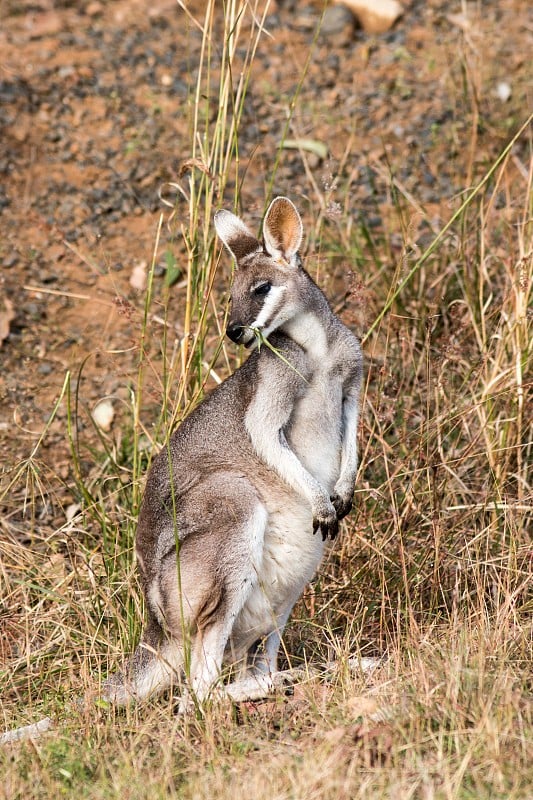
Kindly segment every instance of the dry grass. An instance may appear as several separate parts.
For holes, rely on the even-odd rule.
[[[258,705],[212,707],[201,719],[177,717],[172,697],[121,712],[91,703],[81,710],[71,700],[89,691],[131,650],[140,633],[142,606],[134,571],[132,548],[142,475],[171,421],[182,417],[214,374],[226,374],[235,356],[220,349],[221,314],[215,314],[217,258],[208,219],[222,196],[224,180],[214,186],[206,172],[207,164],[224,177],[234,166],[239,102],[228,119],[217,118],[216,136],[196,152],[202,120],[194,117],[188,193],[190,226],[175,233],[184,237],[188,268],[179,295],[186,298],[182,337],[171,341],[171,328],[153,320],[151,283],[144,310],[131,312],[139,333],[139,361],[119,436],[81,432],[83,383],[67,379],[60,401],[70,409],[65,431],[76,479],[66,489],[81,511],[64,521],[65,490],[55,473],[41,460],[38,442],[27,461],[5,471],[0,497],[4,511],[0,569],[2,585],[0,680],[3,727],[10,728],[51,714],[56,730],[37,740],[0,749],[0,791],[6,797],[230,798],[243,790],[257,798],[526,798],[532,796],[532,737],[531,458],[532,440],[529,306],[533,276],[533,157],[530,143],[517,154],[509,151],[432,251],[421,259],[416,243],[420,212],[385,173],[391,192],[390,214],[365,263],[366,285],[356,282],[338,310],[364,332],[367,374],[361,434],[361,465],[354,511],[316,581],[296,608],[284,641],[291,663],[321,665],[337,659],[335,675],[301,682],[293,696]],[[360,234],[346,209],[332,219],[324,212],[335,193],[348,195],[350,186],[324,188],[314,226],[308,218],[309,238],[321,249],[321,264],[334,263],[340,239],[346,261],[360,260]],[[369,677],[348,669],[347,656],[387,654],[387,661]],[[246,91],[246,67],[239,88],[220,81],[223,102]],[[390,254],[390,233],[402,231],[402,252]],[[258,31],[253,25],[246,29],[250,64]],[[236,5],[228,25],[237,36]],[[380,268],[383,263],[396,263],[395,276]],[[165,313],[172,292],[159,299]],[[226,56],[235,57],[231,37]]]

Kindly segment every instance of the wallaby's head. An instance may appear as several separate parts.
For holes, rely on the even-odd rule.
[[[261,332],[265,337],[294,317],[303,307],[302,287],[308,280],[302,267],[298,251],[302,240],[303,228],[300,215],[291,201],[283,197],[279,197],[272,201],[264,220],[262,241],[258,240],[238,217],[229,211],[221,210],[215,214],[216,232],[236,260],[236,269],[231,294],[231,315],[226,332],[234,342],[250,346],[255,340],[254,329]]]

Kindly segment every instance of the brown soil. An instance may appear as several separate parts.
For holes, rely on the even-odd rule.
[[[164,209],[158,196],[161,185],[175,179],[189,152],[186,104],[202,37],[173,0],[112,0],[101,2],[3,0],[0,36],[0,267],[0,314],[6,313],[6,297],[14,308],[8,335],[0,345],[0,442],[3,468],[9,470],[32,449],[63,386],[66,369],[76,374],[84,363],[81,399],[89,407],[108,394],[124,398],[138,353],[143,295],[129,284],[134,266],[151,260],[159,216]],[[533,24],[528,0],[503,0],[468,6],[470,17],[460,17],[461,6],[440,0],[413,1],[393,31],[377,37],[343,31],[318,37],[290,133],[326,142],[330,155],[326,162],[308,161],[320,192],[340,169],[337,199],[356,220],[361,214],[368,228],[395,239],[386,225],[391,206],[389,171],[393,171],[403,196],[424,208],[425,218],[411,234],[414,244],[422,245],[449,218],[456,195],[487,167],[531,108]],[[312,45],[321,3],[272,1],[267,27],[271,35],[262,39],[245,110],[241,147],[244,212],[259,215],[264,203],[264,190],[284,128],[287,108]],[[302,208],[309,228],[319,203],[299,152],[286,150],[276,179],[275,192],[291,195]],[[65,411],[61,409],[40,451],[40,457],[68,483],[70,455],[65,434]],[[513,91],[507,102],[498,97],[498,83],[507,83]],[[162,290],[164,266],[157,268],[156,294]],[[201,17],[203,2],[188,3],[193,15]],[[71,500],[66,488],[58,490],[61,503]],[[179,321],[180,289],[176,289],[176,317]],[[163,232],[161,252],[168,242]]]

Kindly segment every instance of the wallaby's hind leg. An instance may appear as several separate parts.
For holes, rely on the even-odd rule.
[[[268,518],[266,510],[258,500],[254,491],[249,491],[250,499],[246,515],[242,514],[238,524],[235,518],[235,507],[230,505],[224,524],[231,526],[227,533],[227,537],[219,546],[219,562],[218,566],[219,586],[218,602],[203,610],[198,619],[197,632],[193,644],[190,677],[191,686],[198,700],[204,700],[219,680],[225,651],[232,632],[235,621],[257,584],[263,553],[263,544]],[[242,504],[242,488],[240,498]]]
[[[158,567],[144,582],[148,609],[148,622],[141,641],[123,673],[108,679],[103,697],[120,704],[164,690],[183,673],[196,697],[201,702],[207,698],[219,679],[224,655],[235,621],[258,582],[268,515],[253,486],[243,477],[220,472],[181,498],[177,528],[186,532],[177,553],[170,534],[161,533],[159,539],[171,542]],[[186,691],[181,704],[185,710],[189,701]]]
[[[207,698],[219,679],[224,655],[235,621],[257,583],[261,567],[268,516],[254,486],[241,476],[220,471],[180,498],[176,528],[184,533],[177,555],[175,548],[169,547],[156,577],[146,589],[147,597],[155,599],[171,640],[184,641],[184,671],[190,688],[200,702]],[[184,696],[182,706],[187,707],[189,700]]]
[[[158,622],[149,610],[147,623],[141,639],[135,651],[122,670],[109,677],[104,683],[102,697],[118,705],[125,705],[133,701],[139,701],[155,693],[162,692],[179,679],[179,674],[183,664],[182,643],[166,639]]]
[[[225,687],[225,691],[234,702],[262,699],[274,691],[276,676],[281,675],[278,671],[278,653],[282,634],[293,604],[278,618],[278,626],[268,634],[263,641],[251,648],[247,656],[246,668],[239,678]]]
[[[250,674],[255,675],[275,675],[278,671],[278,655],[282,634],[293,606],[292,602],[282,614],[278,616],[278,622],[277,626],[265,639],[261,644],[261,647],[255,651],[252,655],[250,667]]]

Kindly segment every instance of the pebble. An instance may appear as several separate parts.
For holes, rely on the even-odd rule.
[[[496,91],[496,95],[500,101],[504,103],[508,101],[511,97],[512,91],[510,84],[506,82],[502,81],[497,84]]]
[[[23,308],[24,312],[31,318],[36,320],[41,318],[42,315],[40,306],[36,303],[30,302],[24,305]]]
[[[372,34],[378,34],[383,33],[389,30],[403,13],[403,9],[400,3],[395,0],[342,0],[354,12],[365,32]]]
[[[351,11],[343,5],[335,5],[327,8],[324,14],[320,31],[320,36],[327,39],[336,46],[341,47],[348,45],[353,40],[355,25],[355,18]]]
[[[19,263],[19,258],[17,253],[11,253],[10,255],[6,257],[3,261],[3,266],[6,268],[11,268],[15,266]]]
[[[94,0],[88,4],[85,9],[85,13],[89,16],[93,17],[101,15],[103,13],[104,7],[103,3],[102,3],[97,0]]]
[[[273,31],[280,27],[281,21],[279,14],[271,13],[266,17],[265,24],[266,30]]]
[[[92,416],[95,423],[105,432],[110,430],[114,419],[115,413],[112,402],[108,399],[104,399],[97,404],[92,413]]]
[[[292,15],[292,25],[295,29],[303,31],[312,31],[315,29],[318,19],[317,10],[311,6],[304,6],[298,9],[298,13]]]

